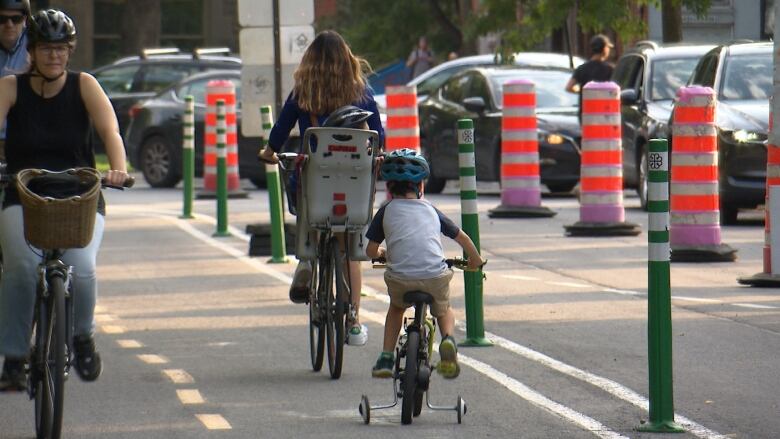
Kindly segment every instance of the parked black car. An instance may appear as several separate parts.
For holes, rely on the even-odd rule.
[[[241,133],[240,95],[241,91],[240,70],[201,72],[163,90],[153,98],[142,101],[133,106],[130,111],[133,115],[124,138],[128,157],[133,167],[141,171],[146,181],[153,187],[173,187],[182,179],[182,157],[183,117],[185,106],[184,97],[193,94],[195,103],[195,176],[202,176],[203,167],[205,103],[206,84],[213,79],[229,80],[235,85],[237,104],[237,118],[239,165],[239,174],[241,178],[247,178],[257,187],[265,187],[265,168],[257,162],[257,153],[260,147],[260,139],[244,137]]]
[[[698,85],[711,87],[715,90],[717,98],[716,122],[718,135],[720,211],[722,224],[732,224],[736,222],[739,208],[754,208],[765,202],[765,194],[769,116],[769,98],[773,92],[773,43],[760,43],[736,43],[719,46],[702,57],[689,80],[689,85]]]
[[[473,119],[475,128],[476,174],[478,180],[491,181],[500,181],[502,97],[503,84],[507,81],[522,78],[531,80],[536,84],[541,182],[552,192],[569,192],[579,182],[580,166],[579,137],[580,131],[577,113],[577,95],[566,92],[565,86],[572,73],[570,69],[503,66],[484,68],[470,68],[453,76],[419,104],[420,130],[422,152],[430,160],[431,176],[426,185],[426,191],[433,193],[440,192],[448,179],[457,179],[459,175],[456,123],[459,118]]]
[[[203,48],[189,54],[180,53],[178,49],[145,49],[141,55],[122,58],[112,63],[95,69],[91,72],[99,82],[111,101],[119,122],[120,134],[124,134],[129,122],[129,108],[140,100],[152,97],[165,88],[195,73],[213,70],[241,70],[241,59],[229,55],[229,48]],[[104,148],[98,136],[93,136],[93,144],[98,152]]]
[[[678,45],[662,46],[650,41],[641,41],[619,58],[612,78],[621,88],[621,105],[624,187],[637,189],[643,209],[647,207],[647,147],[649,139],[669,137],[669,118],[672,110],[673,100],[678,89],[686,84],[698,60],[708,51],[714,48],[714,45]]]

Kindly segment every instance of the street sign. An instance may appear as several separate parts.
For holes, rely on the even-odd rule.
[[[273,11],[272,0],[239,0],[238,7],[239,23],[241,27],[273,27]],[[311,0],[279,0],[279,12],[280,26],[288,26],[307,25],[313,23],[314,19],[314,2]]]

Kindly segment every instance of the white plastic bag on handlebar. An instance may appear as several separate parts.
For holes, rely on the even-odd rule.
[[[378,135],[376,131],[345,128],[314,127],[305,130],[303,142],[308,158],[302,173],[303,204],[307,210],[306,217],[310,227],[317,229],[329,228],[350,231],[361,231],[371,220],[373,212],[374,178],[372,166],[378,146]],[[316,152],[311,152],[312,138],[316,141]]]

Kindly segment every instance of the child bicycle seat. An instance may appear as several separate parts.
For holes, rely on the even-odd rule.
[[[341,228],[350,231],[360,230],[371,221],[373,211],[374,179],[373,164],[378,143],[378,135],[376,131],[347,128],[313,127],[306,130],[303,140],[308,158],[302,170],[303,207],[307,210],[306,215],[309,226],[316,229]],[[317,146],[316,151],[311,151],[312,139]]]

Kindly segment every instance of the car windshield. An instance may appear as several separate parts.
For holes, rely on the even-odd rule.
[[[409,83],[417,85],[417,95],[427,95],[431,93],[456,73],[471,67],[474,65],[465,64],[457,65],[443,70],[417,83],[413,80]]]
[[[773,65],[772,52],[768,51],[764,53],[756,54],[734,55],[726,59],[720,100],[755,100],[768,99],[773,93]]]
[[[675,59],[664,59],[655,61],[652,66],[649,95],[651,101],[670,100],[674,99],[677,90],[685,85],[700,57],[694,57]]]
[[[537,108],[574,107],[578,105],[578,95],[565,91],[565,87],[571,75],[570,71],[547,70],[508,70],[506,71],[499,71],[491,75],[490,78],[492,85],[494,102],[496,102],[498,109],[502,107],[503,84],[509,80],[518,79],[527,79],[532,81],[536,84],[537,104]]]

